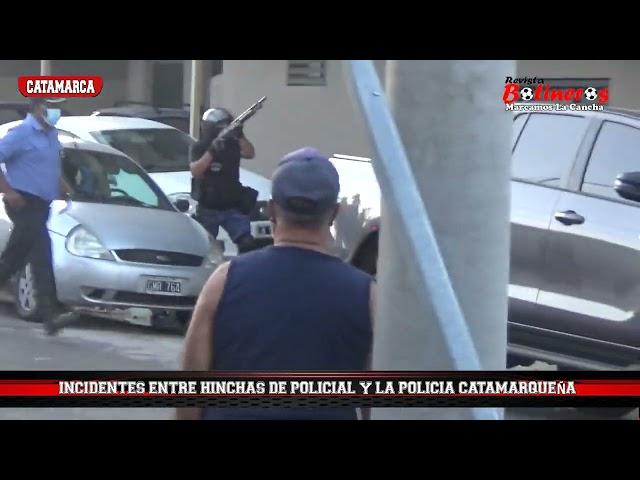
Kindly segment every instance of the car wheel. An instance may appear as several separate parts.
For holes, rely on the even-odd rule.
[[[180,311],[178,312],[177,313],[177,318],[180,330],[182,334],[186,334],[186,333],[188,329],[192,314],[192,312],[190,311]]]
[[[27,321],[42,322],[44,317],[42,309],[43,304],[44,306],[53,304],[42,297],[35,285],[35,279],[32,266],[29,262],[24,268],[20,270],[16,277],[14,289],[15,309],[19,317]]]
[[[531,366],[534,362],[534,360],[524,357],[519,355],[507,354],[506,367],[511,368],[518,366]]]
[[[154,311],[151,317],[151,327],[157,330],[164,332],[178,333],[185,334],[191,317],[191,312],[175,311]]]
[[[600,407],[602,408],[592,407],[587,408],[585,407],[578,407],[577,410],[588,415],[605,418],[618,418],[623,417],[627,415],[636,410],[636,407]]]
[[[625,416],[634,411],[637,407],[577,407],[576,410],[590,416],[606,418],[619,418]],[[562,365],[557,366],[558,371],[576,371],[576,369]]]

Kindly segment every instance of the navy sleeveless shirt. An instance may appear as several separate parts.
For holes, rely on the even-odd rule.
[[[309,249],[284,246],[273,246],[238,256],[231,261],[223,293],[216,314],[213,335],[213,366],[215,370],[274,371],[357,371],[366,369],[372,343],[372,326],[369,302],[372,277],[335,257]],[[204,419],[356,419],[355,408],[281,408],[208,408],[204,412]]]

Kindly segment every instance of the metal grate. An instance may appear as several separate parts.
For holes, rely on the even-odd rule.
[[[326,60],[288,60],[287,85],[292,86],[326,86]]]
[[[129,262],[178,266],[187,266],[196,267],[201,265],[203,261],[203,257],[184,253],[137,249],[123,249],[121,250],[116,250],[115,253],[119,259]]]

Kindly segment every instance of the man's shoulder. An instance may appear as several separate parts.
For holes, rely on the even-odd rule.
[[[261,261],[262,260],[269,256],[272,252],[273,247],[270,246],[246,252],[238,255],[234,257],[229,261],[230,267],[241,264],[246,265]]]
[[[347,262],[341,259],[342,267],[345,271],[350,273],[354,277],[368,282],[375,281],[375,277],[359,268],[354,266]]]
[[[14,126],[7,131],[7,135],[11,135],[15,137],[22,137],[26,136],[33,131],[31,124],[27,120],[23,120],[22,122]]]

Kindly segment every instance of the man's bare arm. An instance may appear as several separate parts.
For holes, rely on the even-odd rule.
[[[10,186],[1,170],[0,172],[0,192],[4,193],[4,198],[6,202],[14,208],[21,208],[25,206],[26,202],[22,195],[16,191]]]
[[[190,164],[190,169],[193,177],[196,178],[200,177],[209,169],[214,158],[212,153],[209,151],[205,151],[205,152],[200,158],[200,159]]]
[[[228,262],[221,265],[211,276],[203,288],[196,304],[190,324],[185,337],[185,347],[183,359],[183,371],[207,371],[211,369],[213,357],[213,327],[216,313],[223,291],[229,267]],[[194,407],[176,409],[176,418],[180,420],[196,420],[201,419],[203,409]]]
[[[253,159],[255,156],[255,149],[253,145],[246,137],[243,136],[239,138],[239,142],[241,157],[245,159]]]

